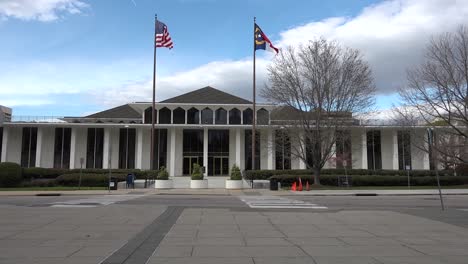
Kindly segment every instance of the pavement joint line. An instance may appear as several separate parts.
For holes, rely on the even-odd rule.
[[[168,231],[172,228],[186,207],[176,206],[170,206],[151,223],[124,244],[118,249],[104,259],[98,264],[112,264],[141,263],[143,259],[147,263],[154,253],[162,240],[163,240]],[[151,239],[152,241],[151,247],[148,250],[147,241]]]

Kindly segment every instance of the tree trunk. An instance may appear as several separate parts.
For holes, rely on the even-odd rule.
[[[320,169],[315,167],[313,168],[314,174],[314,184],[317,185],[321,185],[320,180]]]

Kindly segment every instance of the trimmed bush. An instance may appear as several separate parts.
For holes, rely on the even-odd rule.
[[[57,184],[56,179],[34,179],[36,180],[27,181],[23,182],[22,186],[25,187],[53,187],[57,186]]]
[[[196,163],[194,163],[193,166],[193,168],[191,176],[191,180],[203,180],[203,173],[202,173],[200,165],[199,165]]]
[[[23,179],[54,179],[61,175],[68,174],[80,173],[80,169],[65,169],[47,168],[34,167],[30,168],[23,168]],[[142,171],[138,169],[111,169],[112,174],[124,174],[133,173],[138,178],[146,178],[147,174],[151,174],[152,171]],[[88,174],[108,174],[110,170],[106,169],[91,169],[83,168],[81,173]],[[158,171],[154,171],[155,174],[156,176]]]
[[[108,187],[109,175],[103,174],[93,174],[83,173],[82,176],[81,186],[90,187]],[[60,176],[56,178],[57,185],[64,186],[78,186],[80,174],[78,172],[73,174],[65,174]],[[119,181],[125,181],[126,177],[126,174],[116,174],[112,173],[112,177],[118,178]]]
[[[370,175],[355,175],[350,177],[353,186],[407,186],[407,176],[392,176]],[[277,175],[270,177],[281,183],[282,186],[289,187],[295,180],[297,183],[299,176],[304,184],[308,180],[310,184],[314,183],[313,176],[309,175]],[[468,176],[440,176],[440,182],[443,186],[468,184]],[[437,186],[437,181],[435,176],[423,176],[419,177],[411,177],[411,186]],[[327,186],[338,186],[338,175],[321,175],[320,180],[321,184]]]
[[[54,179],[61,175],[68,173],[71,170],[66,169],[42,168],[38,167],[34,167],[30,168],[23,168],[23,178],[26,179]]]
[[[22,174],[22,170],[19,164],[8,162],[3,162],[5,163],[0,163],[0,187],[15,187],[20,186],[23,180]]]
[[[459,164],[456,169],[457,175],[458,176],[468,176],[468,164]]]
[[[246,171],[244,178],[249,180],[253,178],[257,180],[264,180],[276,175],[313,175],[313,171],[306,169],[299,170],[262,170]],[[375,175],[384,176],[407,176],[407,171],[403,170],[375,170],[377,171],[362,169],[347,169],[346,171],[347,175],[355,176],[353,175],[361,176],[370,175],[377,176]],[[425,170],[410,170],[410,177],[416,177],[435,176],[435,171]],[[345,169],[321,169],[321,176],[328,175],[345,175]],[[440,170],[438,175],[445,176],[453,176],[453,172],[446,170]]]
[[[242,176],[239,168],[236,164],[234,164],[231,169],[230,179],[233,180],[242,180]]]
[[[169,179],[169,175],[165,167],[163,166],[162,166],[158,174],[156,179],[159,180],[167,180]]]

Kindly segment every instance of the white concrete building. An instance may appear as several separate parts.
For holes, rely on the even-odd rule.
[[[2,162],[14,162],[26,167],[65,168],[99,168],[127,168],[150,169],[151,102],[137,102],[127,104],[91,115],[83,117],[66,117],[58,119],[32,120],[18,120],[13,116],[13,120],[0,123],[0,158]],[[228,175],[231,166],[236,163],[242,170],[251,169],[251,153],[252,103],[247,100],[231,95],[210,87],[207,87],[156,103],[155,157],[153,163],[155,169],[165,165],[171,176],[181,176],[190,174],[192,163],[198,163],[206,168],[205,173],[209,176],[221,176]],[[398,127],[386,126],[364,126],[356,123],[349,128],[351,163],[349,167],[360,169],[404,169],[407,165],[411,169],[429,169],[429,156],[416,148],[418,138],[401,131]],[[291,155],[289,148],[279,147],[276,143],[280,133],[275,132],[280,128],[274,125],[277,117],[282,115],[281,108],[268,104],[257,104],[257,129],[259,133],[256,167],[263,169],[306,169],[305,163]],[[331,168],[336,167],[336,161],[331,161],[326,167]],[[416,132],[425,135],[425,127]]]

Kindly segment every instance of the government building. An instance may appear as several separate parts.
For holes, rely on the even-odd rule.
[[[74,117],[31,119],[16,119],[8,108],[2,107],[0,121],[0,157],[2,162],[15,162],[24,167],[65,168],[81,168],[150,169],[152,162],[155,169],[165,166],[171,176],[183,176],[191,174],[193,164],[197,163],[205,167],[206,176],[227,176],[233,164],[237,164],[242,171],[252,169],[251,158],[252,123],[253,117],[252,102],[210,87],[206,87],[156,103],[154,160],[150,161],[152,106],[151,102],[140,102],[130,103],[83,117]],[[346,166],[355,169],[430,169],[429,154],[420,151],[416,146],[422,144],[426,129],[422,127],[414,133],[422,137],[416,137],[404,131],[399,126],[365,124],[349,115],[350,123],[346,130],[348,140],[342,147],[336,146],[336,157],[346,150],[350,162]],[[299,144],[291,140],[285,140],[281,125],[291,117],[291,109],[270,104],[256,104],[256,169],[306,169],[306,163],[292,154],[291,144]],[[325,167],[329,168],[342,167],[344,162],[332,157]]]

